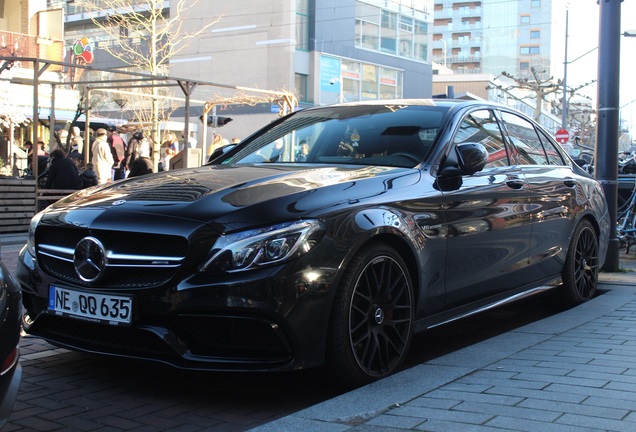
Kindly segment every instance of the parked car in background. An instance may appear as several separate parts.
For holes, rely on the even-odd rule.
[[[489,103],[443,100],[396,100],[352,103],[305,109],[271,123],[203,167],[153,174],[79,192],[60,201],[34,217],[16,274],[23,288],[25,331],[62,347],[113,356],[156,361],[182,368],[228,371],[274,371],[300,369],[327,364],[340,383],[356,386],[387,376],[400,368],[415,333],[538,292],[555,288],[568,306],[592,299],[607,249],[610,220],[600,184],[572,161],[546,131],[529,118],[506,107]],[[295,157],[304,143],[310,147],[301,162]]]
[[[21,329],[21,293],[17,282],[0,259],[0,429],[4,426],[10,414],[20,386],[22,372],[19,360],[19,344]]]

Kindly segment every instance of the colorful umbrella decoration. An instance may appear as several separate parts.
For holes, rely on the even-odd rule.
[[[88,38],[84,37],[83,38],[76,40],[71,51],[71,58],[73,64],[80,65],[86,65],[91,64],[94,60],[93,47]],[[71,83],[78,81],[85,70],[82,68],[72,67],[70,71],[70,77]]]
[[[76,40],[73,47],[74,62],[78,64],[91,64],[94,59],[93,48],[88,39],[89,38],[84,37],[84,38]]]

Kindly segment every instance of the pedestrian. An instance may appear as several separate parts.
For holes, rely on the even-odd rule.
[[[73,160],[67,157],[66,153],[61,148],[57,148],[50,153],[50,163],[47,174],[45,189],[51,189],[74,190],[80,189],[82,185],[77,167]]]
[[[96,138],[92,145],[92,162],[95,168],[99,184],[104,184],[112,180],[112,168],[114,164],[112,153],[107,141],[107,131],[103,127],[96,130]]]
[[[40,156],[49,156],[49,154],[45,149],[45,144],[42,138],[38,137],[37,148],[37,155]]]
[[[27,152],[27,156],[31,161],[33,154],[33,143],[29,140],[27,140],[24,145],[25,151]]]
[[[69,151],[69,146],[67,146],[68,136],[69,135],[67,130],[65,129],[61,129],[55,133],[55,137],[56,149],[57,147],[61,148],[66,151]]]
[[[194,131],[189,131],[190,135],[189,139],[185,139],[185,131],[182,131],[182,132],[181,136],[184,142],[183,143],[182,149],[191,148],[196,148],[197,146],[197,139],[196,139]]]
[[[178,142],[176,136],[173,132],[167,132],[164,141],[162,145],[162,153],[163,153],[159,162],[158,171],[168,171],[170,167],[169,164],[171,158],[178,153],[179,149]]]
[[[84,188],[98,185],[98,180],[96,172],[94,170],[94,165],[89,161],[86,165],[85,169],[80,175],[82,183],[82,187]]]
[[[163,147],[171,149],[173,154],[177,154],[179,151],[179,147],[178,142],[176,138],[176,135],[172,132],[167,132],[163,143]]]
[[[77,147],[77,151],[81,154],[83,154],[84,141],[81,135],[81,132],[79,128],[80,127],[74,126],[71,129],[71,133],[70,142],[71,146],[75,146]]]
[[[125,152],[124,161],[126,171],[130,171],[133,163],[136,158],[141,157],[145,157],[150,158],[151,154],[151,146],[149,140],[145,136],[142,131],[136,131],[133,135],[129,142]]]
[[[209,157],[213,154],[215,150],[226,145],[230,144],[228,140],[223,138],[220,134],[215,134],[213,139],[213,143],[210,146],[208,152],[208,157]]]
[[[170,168],[170,161],[175,154],[173,148],[170,146],[165,149],[165,150],[164,154],[159,162],[158,170],[161,171],[168,171]]]
[[[78,145],[76,144],[71,143],[71,149],[68,155],[68,158],[71,158],[76,164],[78,168],[81,168],[84,164],[84,158],[82,154],[83,153],[80,153],[78,149]]]
[[[138,157],[133,160],[130,171],[127,178],[130,178],[152,173],[153,173],[153,162],[147,157]]]
[[[125,168],[120,167],[125,156],[126,144],[122,137],[119,134],[115,126],[111,125],[108,129],[108,136],[107,141],[110,147],[114,162],[112,180],[119,180],[125,178]]]

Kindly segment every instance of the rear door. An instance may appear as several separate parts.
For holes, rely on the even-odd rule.
[[[557,148],[557,144],[553,142],[544,133],[528,120],[514,113],[505,111],[501,114],[507,134],[515,150],[514,155],[528,183],[531,192],[530,199],[533,219],[529,262],[532,281],[538,281],[560,274],[569,243],[570,234],[573,230],[574,218],[579,206],[576,200],[578,184],[578,174],[573,173],[568,159],[564,158]]]
[[[528,279],[527,267],[532,219],[528,205],[530,200],[528,184],[519,166],[512,163],[509,149],[494,111],[487,109],[479,109],[466,114],[454,135],[452,146],[467,142],[477,142],[483,144],[489,152],[489,161],[485,169],[473,175],[465,175],[453,190],[444,191],[444,213],[448,243],[446,266],[446,298],[448,306],[455,306],[522,286]]]

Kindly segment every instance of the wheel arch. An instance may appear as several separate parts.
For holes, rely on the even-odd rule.
[[[416,255],[403,233],[392,231],[383,231],[369,237],[359,244],[352,251],[349,258],[353,257],[359,251],[363,248],[373,244],[379,244],[383,243],[392,246],[400,255],[406,264],[411,281],[415,305],[419,299],[419,290],[420,276],[417,270],[418,266]]]
[[[600,268],[604,265],[605,260],[607,251],[607,245],[603,241],[604,234],[603,233],[603,229],[598,219],[591,213],[587,213],[581,217],[577,223],[578,226],[583,220],[590,222],[597,236],[599,249],[599,258]]]

